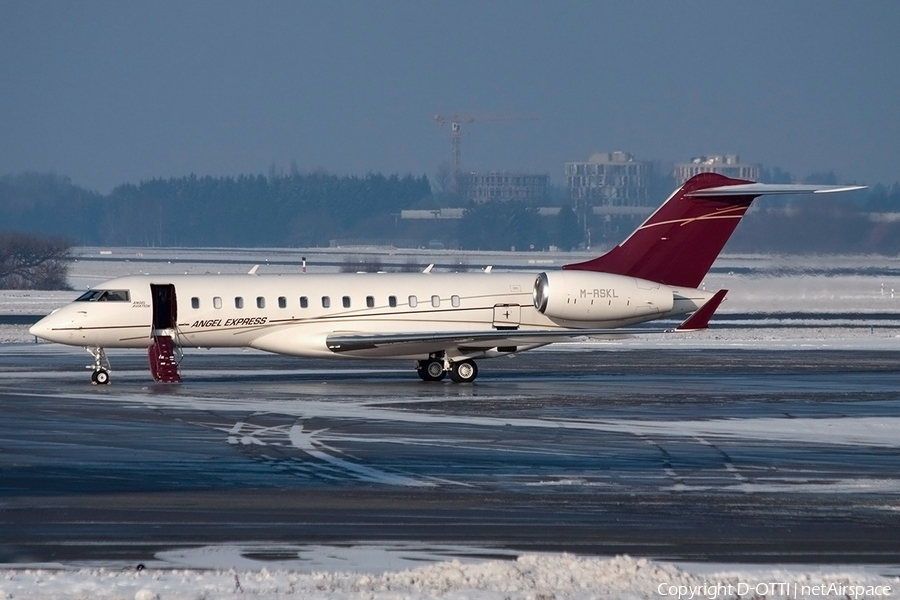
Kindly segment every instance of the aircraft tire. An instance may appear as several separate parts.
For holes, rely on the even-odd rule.
[[[110,379],[108,371],[104,369],[99,369],[101,370],[94,371],[91,378],[93,383],[97,385],[107,385]]]
[[[477,366],[474,361],[468,360],[454,363],[450,372],[450,376],[453,381],[457,383],[470,383],[476,379],[478,372]]]
[[[444,370],[442,361],[438,360],[429,360],[423,362],[417,370],[418,374],[423,381],[441,381],[446,375],[446,371]]]

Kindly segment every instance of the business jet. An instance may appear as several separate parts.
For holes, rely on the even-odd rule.
[[[539,273],[431,273],[380,273],[263,275],[253,270],[247,275],[131,275],[107,281],[34,324],[29,333],[49,341],[84,347],[93,355],[92,382],[102,386],[111,380],[106,348],[147,348],[153,380],[165,383],[181,382],[177,358],[184,348],[248,348],[301,357],[410,359],[423,381],[473,382],[479,373],[475,360],[513,354],[580,336],[602,337],[648,332],[632,326],[653,320],[690,315],[676,331],[704,329],[727,291],[708,292],[698,287],[754,198],[770,194],[827,193],[863,189],[859,186],[833,186],[762,184],[705,172],[687,181],[622,243],[598,258]]]

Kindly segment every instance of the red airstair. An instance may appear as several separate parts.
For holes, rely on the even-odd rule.
[[[153,342],[149,347],[148,352],[151,374],[155,381],[161,383],[180,383],[181,379],[178,370],[178,363],[175,354],[175,344],[171,336],[164,335],[154,335]]]

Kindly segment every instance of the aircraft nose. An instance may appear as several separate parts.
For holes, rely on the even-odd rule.
[[[44,339],[46,339],[45,336],[48,329],[47,324],[46,326],[47,317],[44,317],[36,323],[29,328],[29,333],[34,336]]]
[[[56,320],[52,315],[57,311],[54,311],[41,319],[29,328],[29,333],[39,338],[49,341],[56,341],[52,332],[54,324]]]

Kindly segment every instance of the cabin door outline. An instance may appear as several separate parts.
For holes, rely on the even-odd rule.
[[[519,328],[521,320],[521,306],[517,304],[496,304],[493,308],[493,328],[500,330],[513,330]]]
[[[152,329],[154,332],[158,331],[175,329],[177,322],[177,300],[174,284],[151,284],[152,310]]]

